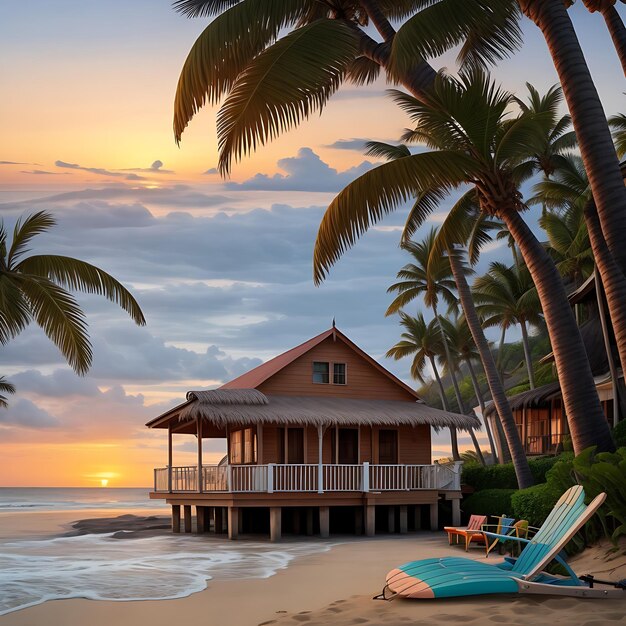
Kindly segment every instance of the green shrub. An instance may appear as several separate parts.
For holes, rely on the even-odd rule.
[[[462,508],[465,514],[470,515],[474,514],[496,516],[504,515],[511,516],[513,511],[511,503],[511,496],[515,493],[515,489],[487,489],[474,493],[463,501]]]
[[[617,424],[613,430],[613,436],[617,447],[626,447],[626,419],[623,419]]]
[[[517,491],[511,496],[511,502],[514,516],[519,520],[524,519],[528,521],[530,525],[538,527],[542,524],[562,493],[551,484],[547,483],[542,483],[531,487]]]

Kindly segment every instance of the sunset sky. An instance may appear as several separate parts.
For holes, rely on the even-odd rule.
[[[408,363],[387,361],[383,355],[399,336],[397,319],[383,317],[390,299],[385,290],[407,259],[397,248],[402,211],[371,232],[337,266],[321,289],[312,286],[311,253],[322,212],[336,192],[372,165],[362,154],[363,142],[370,139],[394,141],[408,121],[386,96],[384,82],[362,89],[344,86],[322,113],[235,166],[228,182],[216,175],[215,109],[205,109],[192,121],[177,148],[172,134],[172,105],[178,74],[191,45],[207,23],[205,19],[188,20],[174,12],[167,0],[42,1],[5,2],[0,10],[0,137],[0,213],[8,227],[28,211],[48,209],[58,218],[58,227],[36,240],[37,250],[67,254],[95,263],[133,290],[149,323],[138,329],[123,312],[103,299],[79,297],[87,313],[94,350],[94,366],[85,378],[76,377],[41,331],[33,326],[1,350],[1,372],[18,387],[8,410],[0,410],[0,486],[99,486],[107,478],[110,486],[149,486],[153,468],[166,463],[165,435],[148,431],[144,422],[184,399],[187,389],[214,387],[329,327],[334,316],[341,331],[408,383]],[[624,110],[622,73],[601,17],[578,3],[570,10],[608,115]],[[524,97],[526,80],[543,91],[557,80],[541,34],[526,20],[524,49],[493,71],[505,87]],[[193,441],[181,439],[173,458],[176,464],[194,463]],[[491,245],[480,260],[479,272],[495,259],[508,259],[506,247]],[[205,444],[207,463],[221,459],[222,447]],[[448,453],[444,434],[435,438],[434,457]],[[432,63],[454,71],[453,53]],[[426,226],[436,225],[444,214],[444,207]]]

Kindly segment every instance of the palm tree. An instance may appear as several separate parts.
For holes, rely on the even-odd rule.
[[[0,376],[0,407],[4,408],[8,408],[8,400],[5,394],[14,394],[16,390],[14,385],[7,380],[4,376]]]
[[[609,122],[610,127],[612,130],[612,134],[618,158],[622,159],[626,153],[626,115],[620,113],[610,117]]]
[[[485,326],[498,326],[503,330],[507,330],[513,326],[519,325],[522,335],[522,341],[529,381],[530,389],[535,389],[535,380],[528,335],[528,325],[539,325],[541,321],[541,308],[537,296],[537,291],[534,285],[529,272],[525,267],[510,267],[500,262],[492,262],[487,273],[474,281],[473,292],[474,298],[479,305],[477,308]]]
[[[600,12],[604,19],[619,57],[624,72],[626,75],[626,29],[620,16],[615,7],[616,0],[582,0],[585,7],[592,13],[596,11]]]
[[[424,384],[425,380],[423,374],[427,361],[430,365],[438,387],[442,406],[445,410],[449,410],[445,390],[436,362],[442,351],[442,340],[441,327],[434,319],[427,323],[419,311],[415,317],[410,316],[402,311],[399,311],[401,326],[406,330],[401,335],[401,340],[388,350],[385,356],[397,360],[409,356],[414,356],[410,372],[412,377]],[[455,461],[460,459],[455,428],[450,427],[452,453]]]
[[[319,284],[330,267],[355,240],[374,223],[401,203],[426,192],[445,192],[468,184],[472,185],[482,213],[501,219],[514,237],[537,288],[554,353],[575,453],[595,444],[600,449],[613,449],[613,443],[600,404],[582,340],[558,271],[544,248],[521,217],[519,212],[526,209],[518,187],[529,169],[524,165],[529,155],[535,153],[534,139],[544,135],[545,127],[536,115],[523,114],[508,120],[507,111],[513,96],[496,87],[481,71],[462,72],[459,79],[439,77],[424,103],[397,91],[395,99],[409,114],[416,124],[415,135],[421,137],[431,147],[430,151],[393,160],[367,172],[345,188],[328,207],[319,229],[314,254],[314,277]],[[511,425],[505,421],[504,426],[513,459],[523,453],[512,446]],[[433,207],[424,206],[424,219]]]
[[[62,353],[71,367],[80,375],[84,375],[91,365],[92,355],[84,313],[68,290],[100,295],[116,303],[129,314],[136,324],[144,326],[145,320],[142,312],[133,296],[114,278],[102,270],[86,262],[66,256],[50,255],[36,255],[26,256],[31,242],[35,236],[45,233],[57,223],[47,211],[39,211],[16,223],[11,244],[7,243],[7,231],[0,220],[0,344],[5,344],[20,333],[30,322],[35,321]]]

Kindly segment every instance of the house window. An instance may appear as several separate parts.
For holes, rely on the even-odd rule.
[[[379,463],[382,465],[394,465],[398,463],[398,434],[397,430],[384,430],[382,429],[378,431],[379,441]]]
[[[253,428],[248,428],[244,430],[244,464],[252,464],[256,463],[257,459],[257,442],[256,433]]]
[[[333,383],[337,385],[346,385],[346,363],[333,363]]]
[[[230,433],[230,464],[242,464],[242,430],[238,430]]]
[[[313,362],[313,383],[325,384],[329,383],[329,362]]]

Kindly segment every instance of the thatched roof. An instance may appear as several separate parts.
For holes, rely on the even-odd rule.
[[[552,398],[560,395],[560,386],[558,382],[552,382],[532,390],[528,390],[515,395],[508,398],[511,410],[516,410],[524,408],[536,408],[546,406]],[[492,401],[486,403],[485,414],[488,417],[495,413],[495,407]]]
[[[188,402],[179,407],[178,418],[182,421],[194,420],[199,417],[219,427],[245,425],[253,423],[328,425],[398,425],[403,424],[418,425],[425,424],[437,427],[451,426],[463,429],[478,427],[477,420],[473,417],[435,409],[420,402],[338,398],[265,395],[254,389],[222,389],[213,391],[191,391],[187,394]]]

